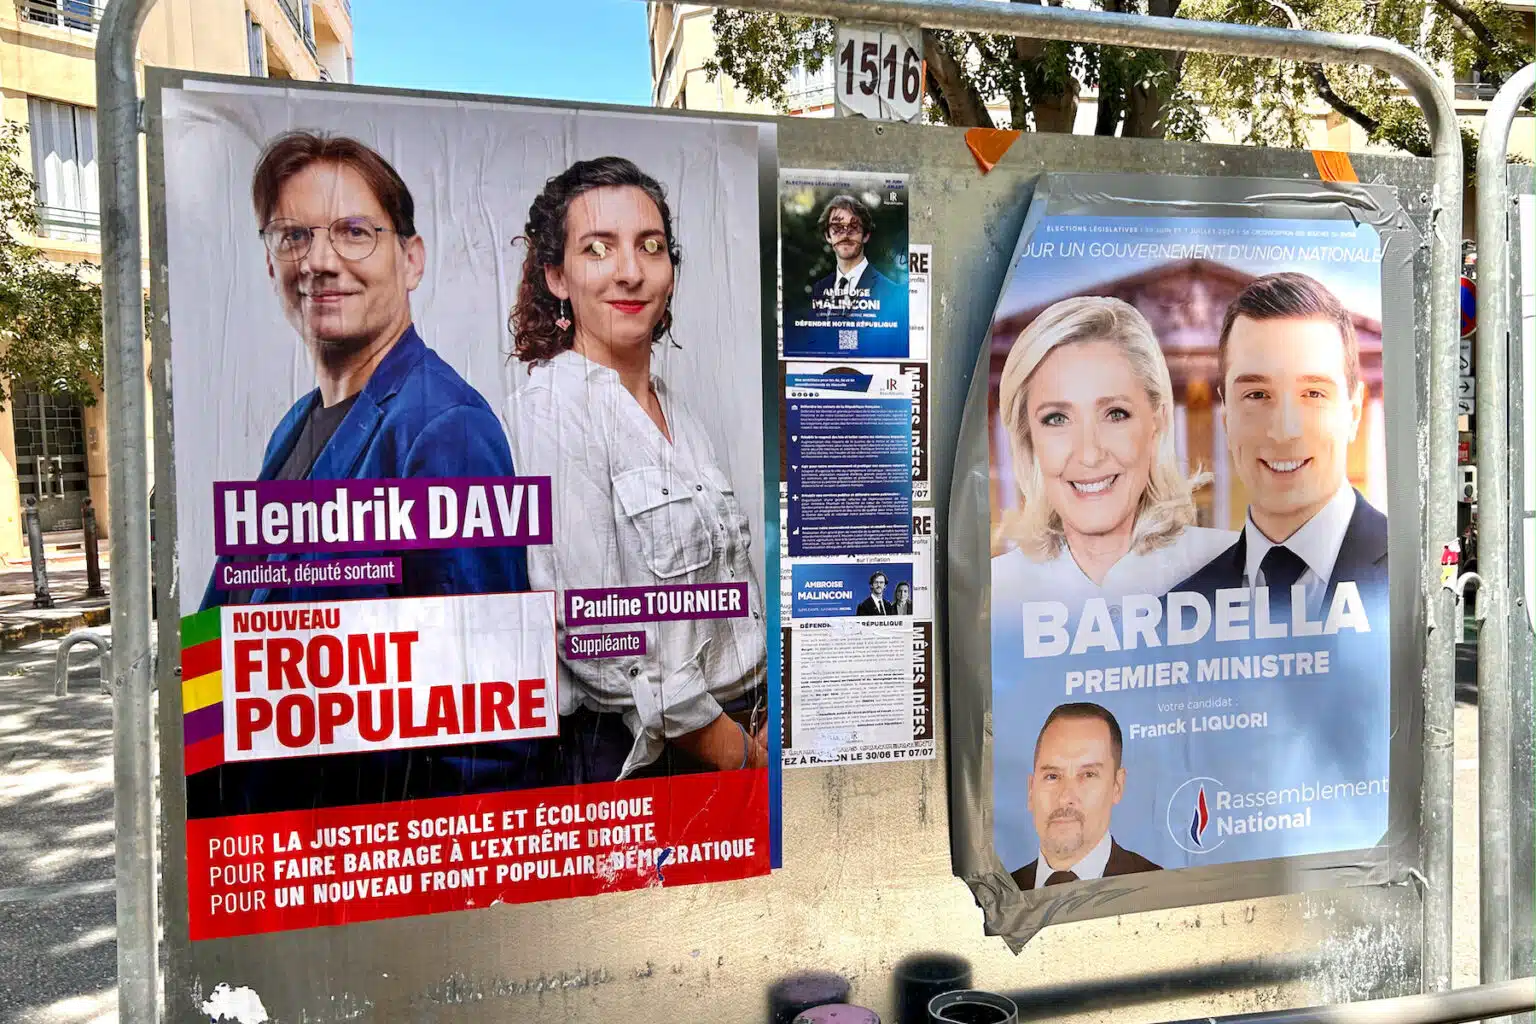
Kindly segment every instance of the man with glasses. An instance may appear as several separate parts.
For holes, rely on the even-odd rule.
[[[257,479],[264,481],[513,476],[513,460],[499,420],[481,395],[423,342],[413,325],[409,296],[423,278],[426,244],[415,230],[413,197],[395,169],[370,147],[348,138],[292,131],[271,141],[258,163],[251,190],[269,275],[289,321],[311,357],[318,384],[283,416],[266,447]],[[195,818],[452,795],[550,784],[547,743],[524,741],[223,764],[187,777],[188,813]],[[216,588],[217,564],[202,605],[259,604],[526,591],[526,559],[523,547],[479,547],[395,552],[349,552],[347,556],[399,555],[402,565],[401,582],[228,591]],[[267,555],[269,562],[290,558],[324,560],[327,554]]]
[[[866,248],[874,232],[873,216],[865,204],[853,196],[844,194],[829,200],[818,219],[818,229],[837,259],[833,272],[814,283],[811,292],[812,313],[818,316],[830,315],[856,319],[882,320],[891,318],[902,296],[901,289],[871,265],[866,254]]]
[[[414,200],[400,175],[378,153],[356,140],[297,131],[278,136],[266,148],[253,175],[252,194],[269,276],[288,319],[312,358],[318,386],[295,403],[273,432],[259,469],[259,481],[512,476],[514,464],[499,420],[482,396],[425,344],[413,325],[409,298],[423,277],[426,245],[414,227]],[[217,564],[202,606],[517,591],[527,589],[525,551],[520,546],[401,551],[402,581],[318,588],[296,587],[231,591],[216,589]],[[269,559],[326,557],[270,555]]]

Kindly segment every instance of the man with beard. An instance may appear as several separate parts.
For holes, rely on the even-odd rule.
[[[834,270],[813,285],[811,291],[812,312],[816,315],[834,314],[853,319],[867,318],[877,320],[890,317],[903,296],[901,289],[871,265],[865,250],[874,232],[874,218],[867,206],[852,195],[838,195],[826,203],[818,220],[820,233],[837,258]]]
[[[1033,770],[1027,786],[1027,797],[1040,843],[1040,857],[1011,873],[1019,888],[1026,891],[1056,884],[1158,870],[1160,866],[1120,846],[1110,835],[1111,810],[1123,797],[1126,773],[1122,765],[1122,732],[1110,711],[1094,703],[1070,703],[1057,706],[1049,715],[1037,739]]]

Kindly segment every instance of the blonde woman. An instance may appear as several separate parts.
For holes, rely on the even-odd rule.
[[[1235,532],[1197,527],[1192,491],[1209,477],[1187,478],[1180,469],[1173,432],[1173,393],[1170,375],[1156,338],[1145,318],[1128,303],[1108,297],[1073,297],[1046,308],[1016,340],[1005,363],[1000,386],[1000,414],[1010,436],[1013,465],[1023,507],[1011,533],[1018,547],[993,560],[994,601],[1054,600],[1073,604],[1090,597],[1114,599],[1131,594],[1161,595],[1227,548],[1236,538]]]

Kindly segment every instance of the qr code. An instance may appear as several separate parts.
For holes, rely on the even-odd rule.
[[[845,329],[838,332],[838,342],[840,351],[851,351],[857,349],[858,334],[857,330],[849,330]]]

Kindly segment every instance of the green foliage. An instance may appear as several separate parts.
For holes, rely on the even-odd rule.
[[[61,266],[46,259],[40,251],[17,240],[16,232],[37,233],[36,184],[20,162],[20,139],[26,128],[8,120],[0,131],[0,402],[8,401],[15,381],[28,381],[45,392],[68,395],[87,405],[95,403],[96,383],[103,373],[101,286],[90,278],[96,273],[89,263]]]
[[[1014,127],[1028,130],[1046,104],[1070,103],[1078,88],[1100,90],[1099,134],[1147,134],[1189,141],[1203,140],[1209,118],[1224,124],[1247,144],[1304,147],[1320,102],[1361,126],[1371,141],[1422,156],[1429,152],[1429,133],[1422,112],[1389,75],[1362,66],[1327,67],[1287,61],[1031,41],[984,34],[925,31],[925,55],[929,60],[928,119],[942,123],[985,123],[985,110],[968,121],[950,112],[975,110],[962,93],[972,89],[986,103],[1007,102]],[[1449,63],[1458,74],[1478,71],[1485,82],[1498,82],[1532,59],[1532,40],[1519,11],[1496,0],[1094,0],[1097,7],[1109,11],[1380,36],[1397,40],[1432,64]],[[718,54],[706,67],[711,76],[726,72],[754,99],[786,108],[785,86],[797,66],[818,71],[831,56],[836,38],[832,23],[809,18],[719,10],[713,15]],[[946,56],[955,78],[936,73],[935,56]],[[1469,171],[1475,164],[1475,140],[1464,133]]]
[[[785,88],[793,71],[802,66],[812,72],[819,71],[833,56],[835,34],[831,22],[799,16],[751,13],[718,8],[712,17],[716,41],[716,54],[704,67],[711,81],[724,70],[755,102],[769,102],[781,110],[786,109],[787,99]]]

